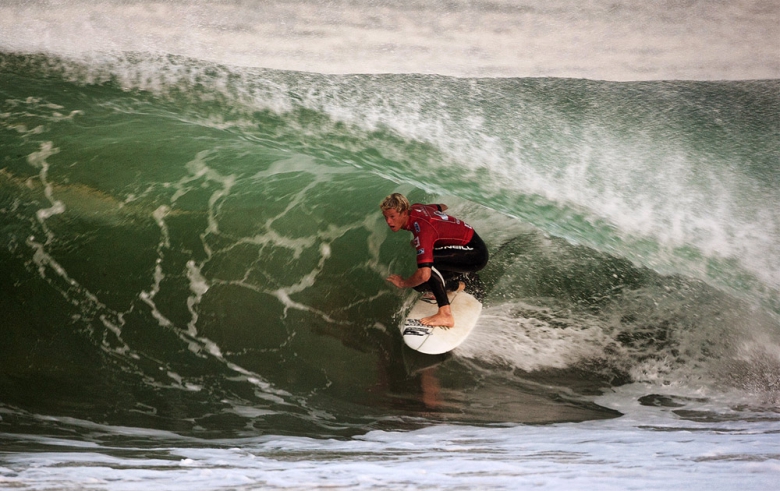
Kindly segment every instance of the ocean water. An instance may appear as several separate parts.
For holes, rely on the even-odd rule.
[[[0,489],[298,489],[321,488],[458,489],[675,489],[772,489],[780,469],[780,87],[779,9],[771,2],[569,2],[420,2],[318,1],[133,2],[77,0],[3,3],[0,16]],[[383,281],[390,272],[411,274],[415,267],[408,234],[389,232],[377,207],[381,198],[397,190],[420,202],[443,202],[480,232],[492,254],[481,276],[486,292],[482,317],[471,338],[449,355],[429,357],[404,348],[398,327],[415,296]]]

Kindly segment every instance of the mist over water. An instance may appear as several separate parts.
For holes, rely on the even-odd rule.
[[[224,64],[323,73],[426,73],[470,77],[559,77],[607,80],[731,80],[776,79],[780,73],[780,54],[777,41],[780,10],[775,2],[759,0],[708,2],[668,0],[649,3],[636,0],[578,2],[576,6],[565,0],[433,1],[312,1],[288,0],[269,2],[251,0],[212,2],[180,1],[149,1],[145,2],[44,0],[4,2],[0,9],[0,44],[7,49],[26,52],[45,52],[59,55],[98,57],[107,52],[133,52],[180,55]]]
[[[338,486],[449,487],[586,486],[658,488],[658,480],[685,485],[711,475],[714,490],[745,485],[770,486],[776,473],[780,335],[780,96],[776,6],[770,2],[557,3],[553,2],[62,2],[6,2],[0,9],[0,438],[0,483],[42,489],[53,486],[131,489],[146,485],[254,488]],[[481,276],[487,296],[475,334],[449,356],[425,357],[404,348],[397,328],[415,296],[391,288],[382,278],[415,269],[407,235],[390,233],[376,207],[381,198],[398,190],[417,202],[443,202],[480,232],[492,254]]]

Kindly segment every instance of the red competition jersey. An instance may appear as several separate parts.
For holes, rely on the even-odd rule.
[[[418,267],[429,267],[433,265],[434,259],[433,251],[435,247],[451,245],[463,246],[469,243],[473,236],[473,228],[464,222],[439,211],[439,205],[433,205],[413,204],[410,210],[409,220],[404,228],[412,232],[414,237],[413,242],[417,252],[417,261]]]

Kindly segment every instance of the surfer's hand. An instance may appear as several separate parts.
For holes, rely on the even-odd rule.
[[[386,280],[394,285],[399,288],[403,288],[404,286],[404,281],[403,279],[400,275],[394,274],[386,278]]]

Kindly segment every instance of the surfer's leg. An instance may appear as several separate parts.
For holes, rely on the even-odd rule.
[[[453,274],[449,272],[443,272],[432,266],[430,279],[426,282],[414,288],[417,292],[429,293],[439,306],[448,305],[449,301],[447,294],[448,291],[455,291],[459,289],[459,285],[457,281],[454,284],[448,280]]]
[[[444,280],[445,288],[447,292],[461,291],[467,282],[467,275],[448,271],[439,271],[439,272]],[[428,283],[423,283],[423,284],[413,288],[420,292],[427,292],[433,299],[432,289]]]
[[[475,233],[471,241],[465,246],[446,246],[434,249],[434,267],[440,271],[443,277],[446,291],[456,291],[466,289],[476,295],[482,296],[483,290],[481,282],[476,272],[484,268],[488,262],[489,254],[486,246],[480,237]]]
[[[454,291],[463,289],[466,285],[462,273],[471,273],[482,269],[487,264],[488,258],[487,248],[479,236],[475,233],[472,239],[467,246],[453,246],[437,248],[434,251],[434,265],[431,269],[432,274],[429,280],[415,289],[419,291],[432,291],[439,308],[437,314],[421,319],[422,323],[428,325],[450,327],[454,326],[454,320],[449,303],[447,291]]]
[[[425,325],[447,327],[453,327],[455,322],[452,314],[446,287],[446,281],[442,273],[432,266],[431,271],[431,278],[424,285],[431,290],[436,300],[439,309],[435,315],[420,319],[420,322]]]
[[[441,272],[437,268],[433,267],[431,269],[431,277],[426,283],[433,294],[439,307],[446,305],[449,305],[449,301],[446,288],[446,281]]]
[[[464,274],[444,270],[446,271],[440,271],[444,279],[445,287],[446,292],[452,292],[457,291],[462,289],[461,286],[465,284],[464,281]]]
[[[434,256],[434,266],[443,272],[454,273],[472,273],[483,269],[487,264],[489,257],[488,249],[482,240],[475,232],[470,242],[464,246],[444,246],[435,248],[433,252]]]
[[[436,298],[439,309],[435,315],[421,319],[421,323],[431,326],[453,327],[455,323],[447,295],[447,290],[453,291],[461,289],[461,282],[465,280],[462,273],[474,273],[484,268],[488,261],[489,256],[487,248],[479,236],[475,233],[471,241],[465,246],[447,246],[434,249],[434,265],[431,269],[432,273],[431,278],[426,284],[426,288],[430,288]]]

